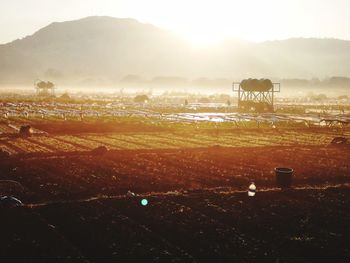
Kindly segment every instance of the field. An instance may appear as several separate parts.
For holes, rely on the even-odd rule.
[[[187,119],[177,113],[156,113],[150,110],[130,109],[111,113],[109,107],[96,106],[93,114],[89,108],[82,113],[72,106],[47,107],[50,111],[41,116],[35,104],[27,105],[5,105],[2,110],[10,113],[0,119],[0,148],[10,153],[10,157],[0,158],[0,195],[12,195],[22,200],[25,206],[13,208],[1,208],[0,256],[7,262],[212,262],[216,260],[220,262],[347,262],[350,255],[349,243],[350,201],[350,149],[348,145],[331,145],[332,138],[340,136],[350,139],[350,130],[345,124],[349,117],[345,115],[331,116],[339,122],[334,125],[320,125],[321,116],[317,122],[308,115],[268,116],[228,115],[220,122],[211,114],[199,118]],[[276,186],[274,167],[292,167],[294,171],[293,189],[281,190]],[[34,133],[27,137],[18,135],[19,126],[30,124]],[[247,196],[247,188],[252,181],[257,185],[257,195],[252,198]],[[92,151],[99,146],[106,146],[109,150],[98,155]],[[144,197],[150,202],[145,207],[139,203]],[[135,196],[126,193],[132,191]]]

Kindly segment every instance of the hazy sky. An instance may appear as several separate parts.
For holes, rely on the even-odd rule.
[[[0,43],[5,43],[31,34],[52,22],[71,20],[94,15],[106,15],[116,17],[131,17],[143,22],[151,23],[160,27],[172,30],[188,38],[193,44],[204,45],[228,38],[238,38],[255,41],[282,39],[293,37],[331,37],[345,39],[350,39],[350,0],[216,0],[212,1],[200,0],[176,0],[172,1],[162,0],[0,0]]]

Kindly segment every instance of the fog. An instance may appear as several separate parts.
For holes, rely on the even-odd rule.
[[[120,19],[109,17],[88,17],[83,19],[59,23],[53,23],[30,36],[0,46],[0,89],[14,89],[28,92],[33,91],[33,83],[38,79],[54,82],[58,92],[74,91],[95,92],[149,92],[160,93],[170,91],[210,94],[219,93],[231,94],[232,81],[239,82],[246,78],[268,78],[282,85],[281,96],[304,95],[310,92],[334,95],[340,94],[349,95],[350,57],[350,41],[331,39],[314,39],[300,38],[256,43],[238,40],[228,40],[203,48],[195,48],[174,33],[149,24],[141,23],[133,19]]]

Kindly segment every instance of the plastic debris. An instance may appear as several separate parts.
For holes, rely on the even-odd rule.
[[[0,207],[3,208],[9,208],[16,207],[24,205],[23,204],[20,200],[12,196],[2,196],[0,199]]]
[[[254,182],[250,184],[248,190],[248,196],[252,197],[255,196],[256,192],[256,187],[254,183]]]
[[[135,193],[129,190],[127,193],[127,197],[134,197],[137,195]]]
[[[330,144],[335,145],[341,145],[346,144],[348,143],[348,139],[344,137],[337,137],[333,138],[333,139]]]

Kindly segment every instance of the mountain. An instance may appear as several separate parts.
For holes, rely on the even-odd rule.
[[[53,23],[31,35],[0,46],[0,83],[32,83],[36,78],[47,79],[62,83],[88,84],[95,83],[102,83],[109,84],[116,83],[128,76],[134,76],[134,78],[157,79],[164,77],[199,78],[217,78],[240,79],[247,77],[304,78],[335,76],[350,76],[350,41],[331,39],[293,39],[255,43],[234,40],[221,43],[217,45],[201,49],[195,49],[185,41],[171,32],[163,30],[152,25],[140,23],[133,19],[121,19],[109,17],[88,17],[80,20],[57,23]]]

